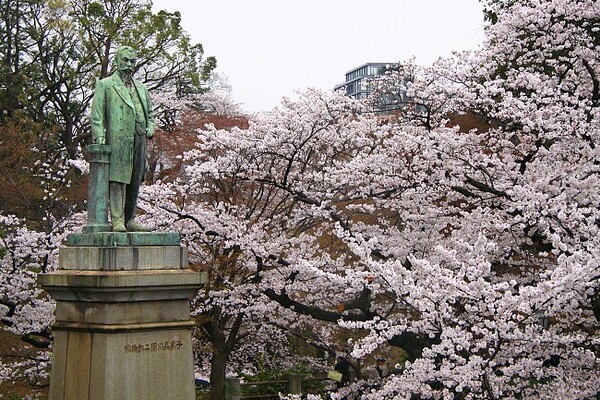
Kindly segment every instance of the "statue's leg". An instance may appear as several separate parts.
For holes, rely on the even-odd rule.
[[[125,204],[125,215],[126,227],[128,231],[147,232],[153,231],[153,228],[145,226],[140,224],[135,221],[135,213],[137,205],[137,201],[139,190],[139,184],[132,184],[127,185],[126,189]]]
[[[112,230],[116,232],[125,232],[126,230],[124,222],[125,222],[124,212],[125,204],[125,184],[118,182],[114,182],[110,181],[109,184],[110,210],[111,218]]]
[[[126,188],[125,207],[125,215],[126,227],[128,231],[148,232],[153,230],[153,228],[141,225],[135,221],[135,215],[140,185],[143,179],[145,170],[146,146],[146,137],[137,133],[135,134],[133,168],[131,182]]]
[[[135,214],[137,205],[137,199],[138,197],[140,184],[135,182],[132,178],[132,184],[126,185],[125,198],[125,221],[127,222],[131,221],[135,218]]]

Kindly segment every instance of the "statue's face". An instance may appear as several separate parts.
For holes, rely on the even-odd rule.
[[[132,51],[123,51],[117,56],[116,61],[116,66],[118,71],[123,74],[128,74],[128,75],[132,74],[135,66],[136,60],[136,53]]]

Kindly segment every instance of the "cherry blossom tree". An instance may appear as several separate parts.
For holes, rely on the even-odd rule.
[[[210,342],[212,353],[212,370],[213,398],[221,397],[218,387],[225,375],[225,363],[233,350],[248,349],[248,355],[235,354],[237,359],[255,358],[270,340],[277,342],[286,341],[282,331],[309,324],[308,320],[265,300],[263,292],[271,284],[262,281],[274,273],[280,286],[294,281],[291,261],[282,258],[284,249],[290,247],[290,240],[312,253],[320,250],[313,248],[314,236],[300,233],[314,229],[311,223],[299,226],[292,220],[286,223],[296,201],[293,194],[249,179],[244,175],[247,164],[255,155],[281,147],[290,149],[304,141],[314,141],[324,132],[333,140],[342,131],[361,126],[352,123],[359,105],[340,95],[311,92],[303,104],[304,110],[295,109],[299,104],[287,101],[282,108],[258,117],[249,130],[234,128],[228,131],[211,128],[200,133],[199,149],[186,153],[184,161],[190,165],[184,177],[173,184],[154,185],[146,190],[147,208],[154,221],[181,232],[190,250],[192,263],[209,268],[209,290],[205,299],[199,299],[196,309],[204,339]],[[270,324],[279,333],[261,337],[251,325]],[[306,120],[296,127],[285,126],[296,122],[298,113],[306,114]],[[274,173],[281,165],[265,165],[259,166]],[[279,365],[286,364],[285,348],[281,348]],[[281,134],[278,138],[269,131],[277,124]],[[225,165],[232,157],[238,157],[239,165]],[[271,162],[270,156],[264,156],[259,162]],[[323,153],[324,160],[333,158]],[[248,135],[250,130],[260,137]],[[279,346],[269,345],[271,351]],[[305,135],[295,138],[296,133]],[[241,366],[238,371],[249,367]]]
[[[291,313],[359,333],[348,342],[357,373],[364,379],[338,394],[361,393],[363,398],[593,398],[600,390],[598,355],[598,167],[597,157],[599,88],[598,9],[594,2],[550,0],[521,2],[497,9],[498,22],[487,28],[488,38],[480,51],[461,54],[425,69],[413,68],[414,80],[392,74],[386,79],[404,83],[411,99],[419,99],[419,108],[378,119],[361,114],[361,105],[331,93],[308,90],[296,101],[284,101],[279,108],[256,117],[247,131],[202,130],[200,147],[186,155],[190,168],[178,194],[155,196],[155,205],[182,221],[194,220],[193,234],[204,248],[194,249],[209,269],[215,267],[209,256],[228,254],[235,258],[235,278],[247,277],[243,285],[231,285],[225,310],[261,309],[274,320]],[[370,355],[400,347],[406,355],[377,380],[359,374]],[[487,123],[480,129],[464,132],[444,118],[461,110],[475,113]],[[219,238],[222,252],[210,253],[203,242]],[[322,335],[332,343],[339,338],[329,332]]]

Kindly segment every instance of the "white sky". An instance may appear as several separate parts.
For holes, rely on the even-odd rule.
[[[483,20],[482,7],[478,0],[154,0],[153,10],[181,11],[182,25],[195,42],[202,43],[206,56],[215,56],[217,60],[217,72],[227,78],[232,87],[231,96],[247,112],[267,110],[278,104],[282,97],[294,97],[295,91],[313,87],[328,89],[343,81],[346,72],[367,62],[399,62],[415,57],[417,64],[428,65],[440,56],[449,56],[452,50],[476,49],[483,39]]]

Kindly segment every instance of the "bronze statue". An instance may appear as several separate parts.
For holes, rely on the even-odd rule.
[[[92,138],[94,143],[111,145],[112,151],[110,155],[109,178],[109,199],[112,230],[116,232],[137,231],[150,231],[153,229],[141,225],[134,220],[139,189],[144,176],[146,164],[146,140],[152,138],[154,131],[153,111],[147,88],[143,83],[132,78],[136,61],[136,52],[132,47],[123,46],[117,49],[115,61],[117,71],[105,79],[98,81],[94,94],[90,117]]]

